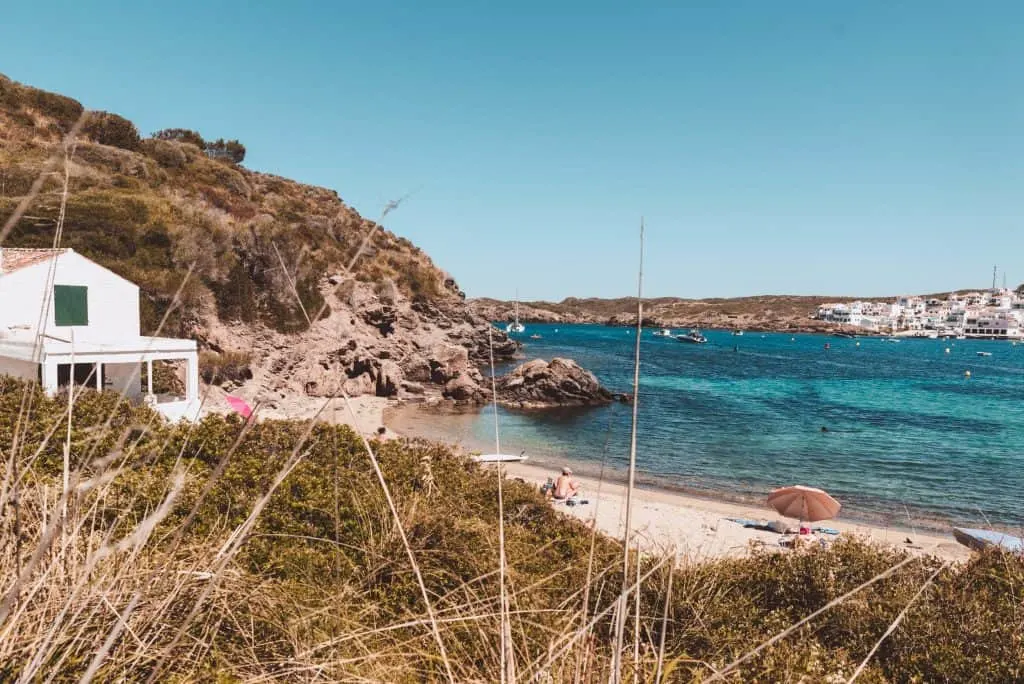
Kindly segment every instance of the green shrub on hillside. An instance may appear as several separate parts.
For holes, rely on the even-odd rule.
[[[31,106],[47,117],[52,118],[62,133],[67,133],[82,114],[84,109],[81,103],[71,98],[53,93],[33,88],[29,89]]]
[[[207,384],[221,385],[227,382],[240,384],[254,377],[250,368],[251,354],[247,352],[220,352],[204,351],[199,354],[199,365],[200,375]]]
[[[99,144],[112,146],[131,151],[139,150],[141,138],[137,129],[132,122],[116,114],[101,111],[90,113],[83,129],[84,134]]]
[[[52,120],[59,133],[67,133],[82,114],[84,107],[77,101],[68,97],[17,83],[0,74],[0,109],[14,116],[16,120],[29,125],[35,125],[26,110],[30,109]]]
[[[158,131],[152,134],[152,138],[160,140],[171,141],[191,144],[201,149],[205,147],[205,141],[199,133],[193,130],[178,128],[171,128]]]
[[[151,138],[141,140],[139,151],[158,163],[161,167],[169,169],[182,169],[188,162],[188,155],[180,145],[168,141]]]

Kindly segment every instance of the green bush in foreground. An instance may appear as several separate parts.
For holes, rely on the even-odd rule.
[[[58,674],[56,681],[77,680],[93,665],[100,681],[187,681],[305,680],[438,681],[447,678],[416,577],[361,440],[346,427],[273,420],[247,426],[237,417],[209,416],[196,425],[167,426],[148,410],[129,406],[108,394],[84,391],[75,403],[70,454],[76,494],[69,502],[66,527],[47,538],[44,526],[58,523],[67,397],[47,398],[23,383],[0,379],[0,443],[5,463],[18,466],[18,506],[13,506],[11,468],[5,478],[0,563],[3,597],[0,601],[0,680]],[[1024,679],[1024,562],[1008,555],[988,552],[961,566],[940,569],[932,584],[910,603],[941,562],[927,557],[909,563],[750,658],[725,677],[729,681],[846,681],[900,612],[909,606],[903,623],[880,645],[858,682],[1012,682]],[[372,444],[428,592],[456,681],[497,681],[500,673],[497,479],[436,445],[415,441]],[[618,544],[553,511],[527,484],[504,481],[504,503],[511,632],[519,681],[608,681],[612,607],[622,579]],[[847,539],[826,550],[687,563],[676,569],[667,614],[665,681],[701,681],[825,604],[905,559],[902,553]],[[653,681],[670,569],[665,558],[653,553],[643,557],[638,681]],[[633,681],[632,614],[629,620],[625,681]],[[105,640],[111,645],[104,658],[95,660]]]

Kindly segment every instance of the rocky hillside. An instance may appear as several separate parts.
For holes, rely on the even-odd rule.
[[[687,299],[671,297],[644,299],[644,325],[652,327],[683,328],[690,327],[768,331],[809,332],[827,332],[836,326],[809,318],[821,303],[853,301],[853,297],[835,297],[766,295],[737,298]],[[636,299],[567,298],[559,302],[520,302],[520,319],[527,322],[597,323],[611,325],[636,325]],[[472,309],[485,318],[498,321],[512,319],[514,303],[482,298],[469,301]],[[872,298],[859,298],[868,301]]]
[[[269,396],[297,393],[328,396],[344,386],[351,394],[403,395],[439,389],[456,377],[479,382],[477,366],[488,358],[487,321],[467,307],[456,282],[417,247],[362,217],[335,192],[241,167],[246,149],[237,141],[205,141],[198,132],[173,128],[144,139],[131,122],[113,113],[85,111],[78,101],[0,78],[0,225],[4,225],[42,178],[41,190],[0,244],[12,247],[48,247],[54,245],[66,172],[68,195],[60,242],[140,285],[144,333],[154,334],[166,316],[161,334],[198,338],[204,350],[205,377],[219,383],[212,369],[231,366],[233,382],[250,382]],[[494,331],[495,356],[510,357],[518,347],[502,333]],[[368,249],[354,259],[368,235]],[[355,267],[349,276],[345,266],[354,260]],[[53,172],[42,174],[50,160]]]

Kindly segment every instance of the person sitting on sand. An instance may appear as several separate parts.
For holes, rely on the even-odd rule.
[[[562,468],[562,474],[556,481],[552,493],[553,498],[557,500],[564,500],[569,499],[575,496],[579,493],[579,484],[571,478],[572,470],[568,467]]]

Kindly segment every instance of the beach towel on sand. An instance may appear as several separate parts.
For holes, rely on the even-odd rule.
[[[727,520],[738,524],[746,528],[756,529],[764,531],[778,531],[771,524],[764,521],[746,519],[736,518],[727,518]]]

